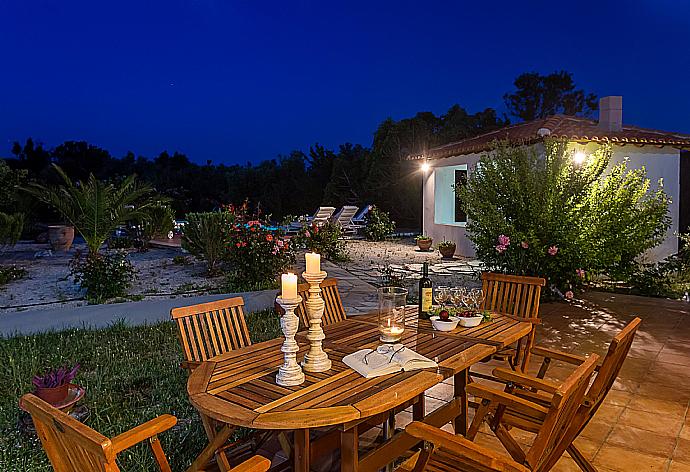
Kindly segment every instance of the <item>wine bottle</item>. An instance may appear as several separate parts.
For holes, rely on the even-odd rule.
[[[432,307],[433,291],[433,285],[428,276],[428,262],[423,262],[423,274],[419,281],[418,312],[419,318],[429,318],[429,313]]]

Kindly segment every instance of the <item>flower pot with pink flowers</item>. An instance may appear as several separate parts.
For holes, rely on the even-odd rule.
[[[452,241],[444,240],[440,243],[439,243],[437,247],[443,258],[451,258],[454,256],[456,249],[456,243]]]

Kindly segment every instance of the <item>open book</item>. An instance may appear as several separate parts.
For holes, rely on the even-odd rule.
[[[343,362],[348,366],[366,378],[371,378],[398,372],[438,367],[437,363],[417,353],[401,344],[379,346],[377,350],[367,349],[363,349],[348,355],[343,358]]]

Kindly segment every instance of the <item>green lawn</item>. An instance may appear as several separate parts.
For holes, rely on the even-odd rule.
[[[184,470],[205,445],[206,439],[198,415],[188,401],[186,393],[187,373],[179,368],[181,357],[175,326],[170,322],[162,322],[155,325],[132,327],[119,323],[101,330],[77,329],[27,336],[0,339],[0,471],[6,472],[47,471],[52,470],[37,438],[21,435],[16,426],[19,413],[17,402],[21,395],[32,390],[31,377],[46,368],[79,362],[82,367],[75,381],[87,389],[84,401],[92,413],[86,424],[107,436],[113,436],[166,412],[178,417],[178,425],[171,431],[162,435],[161,440],[174,471]],[[279,319],[271,310],[246,315],[252,339],[255,343],[280,336]],[[120,466],[123,471],[144,471],[157,470],[146,446],[140,445],[120,455]]]

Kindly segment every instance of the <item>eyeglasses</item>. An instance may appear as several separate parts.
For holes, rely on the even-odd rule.
[[[384,355],[391,354],[390,358],[388,363],[391,363],[395,355],[401,352],[405,349],[404,345],[396,350],[394,345],[385,344],[377,347],[376,350],[372,350],[363,357],[363,361],[365,365],[368,365],[368,356],[375,352]]]

